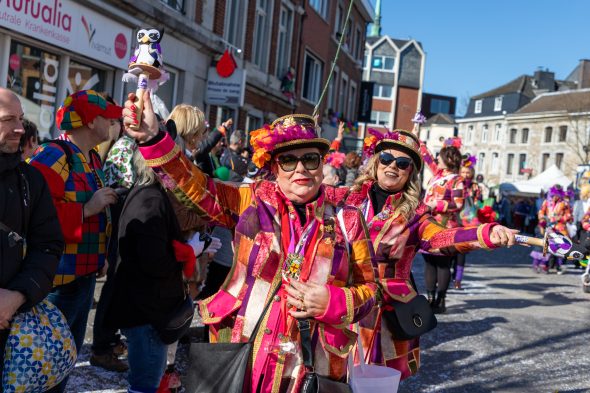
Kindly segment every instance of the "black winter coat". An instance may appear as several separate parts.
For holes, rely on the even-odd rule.
[[[194,159],[196,165],[206,174],[211,177],[213,176],[214,167],[211,159],[209,155],[211,151],[223,137],[222,133],[216,129],[211,131],[210,131],[209,135],[198,144]]]
[[[14,154],[0,154],[0,221],[26,239],[27,249],[24,259],[22,248],[18,245],[11,247],[8,236],[8,232],[0,229],[0,288],[15,290],[24,294],[27,300],[20,310],[25,310],[33,306],[45,298],[52,288],[54,276],[63,252],[64,242],[58,217],[45,179],[37,169],[21,161],[19,152]]]
[[[185,292],[182,274],[182,264],[177,262],[171,242],[180,239],[180,229],[174,212],[165,192],[159,184],[134,187],[128,195],[120,217],[119,226],[119,253],[120,257],[115,275],[115,289],[107,316],[107,325],[118,328],[126,328],[149,324],[157,326],[166,322],[183,301]]]

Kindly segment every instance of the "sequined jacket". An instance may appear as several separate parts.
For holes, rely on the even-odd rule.
[[[281,342],[298,342],[299,334],[295,321],[286,312],[283,289],[274,298],[269,299],[275,287],[282,284],[282,270],[286,252],[285,242],[289,242],[289,226],[292,219],[297,237],[301,236],[302,228],[292,205],[273,182],[262,181],[248,185],[240,185],[211,180],[184,157],[166,134],[163,138],[148,146],[139,147],[141,152],[167,188],[171,189],[180,200],[190,205],[203,217],[216,224],[235,229],[235,254],[232,269],[218,293],[201,302],[199,308],[203,320],[210,328],[212,342],[243,342],[249,339],[266,303],[272,301],[270,309],[263,317],[261,327],[254,341],[251,387],[261,386],[261,392],[297,392],[305,371],[300,357],[275,350]],[[325,314],[314,319],[312,340],[315,372],[337,379],[345,378],[348,354],[356,341],[356,334],[348,329],[350,324],[363,318],[375,306],[376,278],[372,249],[366,226],[358,209],[345,206],[343,217],[351,247],[349,252],[335,216],[335,204],[326,201],[322,188],[319,198],[306,206],[307,220],[317,220],[319,225],[306,254],[306,261],[310,261],[308,281],[327,284],[331,300]]]
[[[408,302],[417,295],[410,278],[413,259],[418,251],[425,251],[433,253],[451,255],[457,253],[463,253],[480,248],[488,249],[495,248],[490,239],[490,230],[497,224],[485,224],[474,227],[461,227],[446,229],[436,222],[429,212],[429,208],[423,202],[419,205],[413,217],[408,221],[398,211],[402,198],[401,192],[388,197],[381,212],[375,212],[368,193],[373,183],[367,182],[357,192],[351,192],[346,188],[328,188],[326,194],[333,202],[342,201],[349,205],[357,206],[365,216],[378,267],[378,277],[381,299],[380,307],[376,307],[360,323],[362,341],[370,363],[392,367],[402,372],[402,378],[406,378],[417,372],[420,364],[418,339],[410,340],[395,340],[386,324],[382,322],[381,313],[383,308],[392,306],[394,300]]]
[[[433,174],[425,191],[424,203],[428,205],[431,201],[436,203],[436,207],[432,209],[432,216],[440,223],[444,226],[451,228],[459,226],[460,221],[458,214],[462,209],[464,202],[464,182],[461,176],[445,169],[439,170],[431,153],[423,142],[420,142],[420,152],[426,164]]]
[[[552,202],[544,200],[538,213],[539,227],[545,228],[550,227],[556,231],[568,237],[567,227],[566,224],[572,222],[573,218],[570,205],[565,201]]]

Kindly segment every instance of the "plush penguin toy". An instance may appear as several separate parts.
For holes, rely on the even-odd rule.
[[[162,52],[160,43],[164,33],[163,29],[151,28],[141,28],[136,35],[138,45],[133,54],[130,58],[128,66],[128,72],[123,75],[123,82],[132,82],[137,81],[137,78],[140,73],[145,73],[149,74],[148,88],[153,91],[160,85],[169,79],[169,75],[164,70]]]
[[[151,65],[159,69],[162,64],[162,56],[160,44],[163,34],[163,33],[156,29],[152,28],[150,29],[142,29],[138,31],[137,36],[138,46],[130,60],[130,66],[137,63],[147,65]]]

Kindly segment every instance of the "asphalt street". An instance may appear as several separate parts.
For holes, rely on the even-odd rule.
[[[438,328],[422,337],[422,367],[417,375],[401,383],[398,393],[431,392],[463,393],[490,392],[573,393],[590,392],[590,295],[582,292],[580,277],[581,272],[570,265],[563,275],[534,273],[530,268],[529,250],[521,246],[492,252],[480,251],[468,255],[463,291],[449,290],[447,302],[448,312],[439,316]],[[70,380],[68,392],[126,392],[125,374],[108,372],[89,365],[88,357],[93,311],[89,323],[85,346]],[[413,270],[418,284],[423,293],[423,260],[419,255],[415,261]],[[187,345],[180,345],[177,360],[182,372],[186,367]]]
[[[419,392],[423,393],[438,392],[454,393],[489,392],[548,392],[573,393],[590,392],[590,294],[583,293],[580,278],[581,272],[570,265],[563,275],[534,273],[530,267],[529,249],[518,246],[491,252],[479,251],[468,255],[463,291],[450,290],[447,301],[448,313],[439,316],[437,328],[421,339],[422,367],[419,373],[401,384],[399,393]],[[423,285],[423,259],[417,256],[413,269],[419,285]]]

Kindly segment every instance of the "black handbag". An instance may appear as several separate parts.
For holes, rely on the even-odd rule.
[[[389,311],[388,306],[384,307],[382,316],[392,334],[394,339],[403,340],[413,339],[422,335],[433,329],[437,326],[437,320],[427,299],[422,295],[418,295],[406,303],[393,300],[393,309]]]
[[[242,393],[244,386],[248,384],[250,375],[248,368],[254,341],[263,319],[281,285],[279,284],[272,293],[252,333],[248,342],[240,343],[192,343],[189,351],[190,367],[186,380],[186,393]]]
[[[304,319],[302,320],[298,320],[298,327],[300,331],[302,354],[304,364],[306,369],[306,373],[303,382],[301,386],[300,393],[352,393],[351,387],[346,383],[333,380],[323,376],[318,375],[314,370],[313,361],[313,354],[311,346],[311,325],[309,319]]]
[[[162,342],[169,345],[177,341],[187,333],[190,327],[194,314],[195,308],[193,299],[191,298],[189,294],[185,294],[185,298],[178,308],[174,310],[168,318],[162,319],[167,322],[160,324],[154,326]]]

